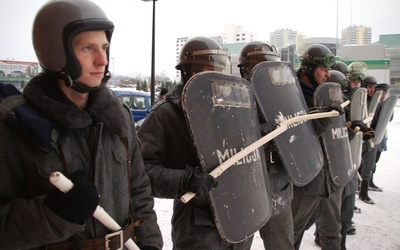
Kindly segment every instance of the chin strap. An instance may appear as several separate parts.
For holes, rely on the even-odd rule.
[[[71,88],[80,93],[88,93],[92,91],[100,88],[106,84],[111,77],[111,73],[108,71],[104,76],[102,80],[100,85],[96,87],[89,87],[77,81],[72,80],[70,76],[64,72],[61,72],[60,71],[58,79],[59,78],[64,81],[66,86]]]

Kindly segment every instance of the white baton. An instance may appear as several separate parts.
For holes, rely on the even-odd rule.
[[[95,218],[102,223],[105,227],[114,232],[118,231],[122,229],[114,219],[107,213],[105,211],[101,206],[97,206],[97,207],[93,215],[94,219]],[[70,191],[74,185],[73,182],[63,175],[62,173],[58,172],[54,172],[50,177],[50,182],[62,192],[66,193]],[[124,244],[127,249],[132,250],[140,250],[140,249],[130,237]]]

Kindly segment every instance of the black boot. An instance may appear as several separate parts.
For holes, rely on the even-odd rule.
[[[373,180],[373,176],[372,176],[370,181],[369,182],[369,190],[379,192],[383,192],[382,188],[379,187],[374,184]]]
[[[359,199],[360,199],[365,202],[369,204],[375,204],[373,200],[368,196],[368,191],[369,181],[367,180],[362,180],[361,185],[360,191],[359,194]]]

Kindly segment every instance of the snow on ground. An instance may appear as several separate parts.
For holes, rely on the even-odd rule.
[[[357,233],[347,237],[347,250],[400,250],[400,143],[400,102],[399,100],[395,111],[394,119],[388,124],[388,151],[383,152],[377,165],[377,169],[374,175],[374,181],[377,186],[383,188],[383,192],[375,192],[369,191],[369,195],[375,202],[374,206],[360,201],[357,197],[356,206],[361,208],[361,213],[355,213],[353,220],[355,222]],[[162,231],[164,242],[164,250],[172,249],[170,233],[171,229],[170,220],[172,213],[172,200],[166,199],[156,199],[155,209],[158,216],[158,222]],[[321,249],[314,244],[314,226],[305,233],[300,249],[308,250]],[[262,241],[256,232],[252,246],[252,250],[260,250],[264,249]]]

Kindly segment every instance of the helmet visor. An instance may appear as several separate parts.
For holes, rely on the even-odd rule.
[[[193,60],[192,61],[192,74],[193,74],[205,71],[215,71],[224,73],[231,74],[231,67],[230,58],[228,54],[224,51],[216,50],[204,50],[200,51],[194,51],[192,55]]]
[[[269,53],[251,52],[249,53],[248,54],[248,60],[249,64],[257,64],[264,61],[280,61],[280,58],[275,54]]]
[[[352,72],[354,73],[350,74],[349,80],[351,81],[355,81],[358,80],[363,81],[365,77],[365,76],[363,73],[359,72]]]
[[[336,60],[335,56],[331,53],[327,53],[322,57],[313,57],[312,59],[313,61],[317,61],[321,62],[321,66],[323,66],[330,69],[336,64]]]

